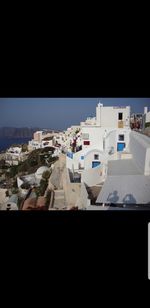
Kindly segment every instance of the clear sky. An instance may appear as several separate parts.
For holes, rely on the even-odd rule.
[[[96,110],[96,106],[99,100],[106,106],[131,106],[131,112],[143,112],[144,106],[148,106],[150,112],[150,98],[0,98],[0,127],[4,126],[21,127],[32,127],[47,128],[54,129],[63,130],[72,125],[78,124],[85,119],[90,116],[95,116]]]

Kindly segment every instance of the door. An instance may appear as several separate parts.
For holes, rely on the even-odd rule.
[[[93,161],[92,164],[92,168],[94,168],[100,165],[100,161]]]
[[[118,128],[124,128],[124,122],[122,121],[118,121]]]
[[[125,143],[117,143],[117,151],[123,151],[123,150],[125,147]]]

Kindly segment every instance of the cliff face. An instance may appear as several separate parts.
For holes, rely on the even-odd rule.
[[[27,137],[32,138],[33,134],[36,131],[40,129],[38,128],[29,128],[25,127],[21,128],[9,127],[1,127],[0,130],[0,137],[3,138],[11,137],[14,138],[22,138]]]

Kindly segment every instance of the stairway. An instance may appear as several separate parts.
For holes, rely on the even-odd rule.
[[[53,208],[60,210],[62,210],[68,207],[67,206],[65,199],[64,190],[54,190],[54,203]]]

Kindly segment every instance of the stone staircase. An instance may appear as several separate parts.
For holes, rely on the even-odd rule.
[[[54,201],[53,208],[60,210],[67,209],[67,206],[65,198],[64,190],[60,189],[62,190],[54,190]]]

